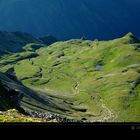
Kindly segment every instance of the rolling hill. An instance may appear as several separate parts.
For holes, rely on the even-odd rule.
[[[26,45],[28,49],[22,52],[3,55],[0,59],[0,67],[1,71],[0,76],[0,80],[3,86],[23,94],[18,103],[20,107],[29,112],[36,111],[44,113],[47,112],[63,115],[70,119],[92,122],[140,122],[140,46],[140,41],[131,33],[129,33],[124,36],[117,39],[106,41],[93,40],[95,41],[80,39],[74,39],[66,41],[59,41],[47,47],[43,46],[35,51],[30,44]]]

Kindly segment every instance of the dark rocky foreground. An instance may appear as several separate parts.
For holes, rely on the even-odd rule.
[[[11,86],[10,83],[13,82],[9,80],[12,80],[7,78],[10,76],[6,75],[2,74],[4,73],[0,73],[0,78],[3,80],[0,80],[0,86],[1,94],[0,94],[3,98],[1,99],[0,97],[0,103],[2,104],[0,110],[0,114],[2,114],[6,112],[6,111],[10,109],[15,108],[21,113],[25,115],[27,115],[34,118],[41,118],[47,120],[59,122],[78,122],[78,121],[73,119],[69,119],[66,117],[58,114],[50,113],[43,113],[35,111],[28,111],[24,110],[24,107],[23,109],[21,105],[20,107],[20,103],[21,99],[25,96],[24,95],[23,91],[24,89],[21,90],[18,86],[20,85],[22,88],[22,86],[25,87],[22,84],[17,81],[18,82],[14,82],[16,85],[16,89],[17,87],[18,91],[15,90],[12,84]],[[5,108],[7,109],[2,109],[8,104],[9,102],[9,107]],[[1,102],[4,100],[6,100],[5,104]]]
[[[68,122],[84,122],[82,120],[78,120],[70,119],[62,115],[58,114],[49,113],[45,113],[35,112],[37,111],[33,112],[30,112],[26,111],[27,114],[34,118],[40,118],[51,121],[52,119],[52,121],[61,122],[65,122],[63,123]]]

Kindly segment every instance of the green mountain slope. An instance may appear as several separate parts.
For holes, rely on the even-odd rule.
[[[12,76],[16,76],[17,80],[22,82],[23,86],[15,86],[24,92],[26,96],[23,97],[21,104],[26,110],[34,110],[44,112],[50,112],[62,114],[74,119],[92,121],[92,122],[99,121],[103,122],[107,121],[124,122],[140,122],[140,41],[134,37],[132,33],[129,33],[125,36],[118,39],[107,41],[99,41],[97,40],[93,41],[78,39],[80,40],[71,40],[63,42],[58,42],[53,44],[48,47],[43,47],[37,50],[33,50],[31,49],[21,53],[4,56],[2,57],[0,66],[2,72],[6,72]],[[25,59],[17,59],[17,54],[19,58],[30,53],[38,54],[36,56],[31,58],[25,57]],[[15,87],[12,84],[11,87]]]

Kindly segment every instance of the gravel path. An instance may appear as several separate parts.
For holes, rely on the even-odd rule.
[[[102,107],[106,113],[105,114],[101,119],[100,119],[96,121],[103,122],[109,122],[107,121],[112,120],[117,117],[113,112],[112,114],[112,111],[107,107],[102,99],[99,101],[101,101]]]

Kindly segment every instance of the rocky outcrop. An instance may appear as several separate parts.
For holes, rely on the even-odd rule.
[[[80,120],[70,119],[62,115],[58,114],[51,113],[47,113],[33,112],[25,112],[28,113],[31,117],[36,118],[41,118],[45,120],[52,120],[50,121],[55,120],[57,122],[65,122],[63,123],[68,122],[83,122],[83,120]]]

